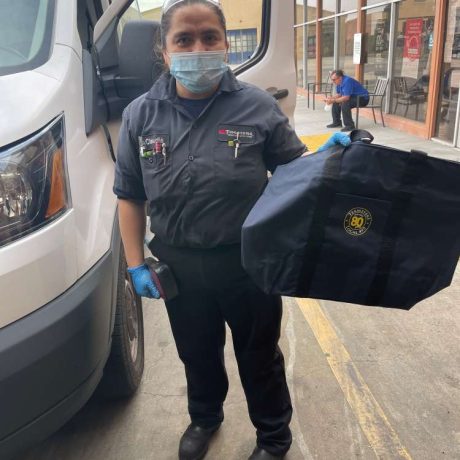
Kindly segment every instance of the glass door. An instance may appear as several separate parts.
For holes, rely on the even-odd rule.
[[[447,27],[445,33],[445,41],[442,71],[441,88],[437,112],[436,137],[440,139],[453,144],[457,145],[458,129],[458,99],[460,83],[460,0],[450,0],[448,7]]]

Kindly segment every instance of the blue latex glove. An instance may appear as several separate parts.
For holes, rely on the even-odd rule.
[[[351,141],[350,136],[342,132],[336,132],[327,140],[328,141],[318,148],[317,152],[320,152],[325,150],[335,145],[338,145],[347,146],[351,144]]]
[[[144,264],[134,267],[128,267],[128,272],[130,273],[135,290],[138,295],[143,297],[159,299],[160,298],[160,294],[151,276],[149,268],[146,264]]]

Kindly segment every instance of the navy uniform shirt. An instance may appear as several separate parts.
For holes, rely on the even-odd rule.
[[[209,248],[221,245],[240,243],[242,223],[267,184],[267,170],[273,171],[277,165],[288,162],[304,153],[306,148],[289,125],[288,120],[270,95],[254,86],[237,80],[229,69],[224,76],[218,89],[197,119],[180,103],[175,87],[175,79],[168,73],[159,78],[150,91],[132,102],[124,111],[120,132],[115,177],[114,192],[120,199],[148,200],[152,231],[163,243],[179,247]]]

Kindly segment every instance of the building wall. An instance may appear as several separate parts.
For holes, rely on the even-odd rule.
[[[229,30],[250,29],[257,28],[257,38],[260,39],[261,21],[261,17],[260,13],[263,0],[253,0],[249,1],[245,0],[222,0],[222,6],[224,10],[226,18],[228,31]],[[142,13],[143,18],[151,20],[159,21],[161,17],[161,8],[155,8]],[[244,14],[240,13],[244,10]]]

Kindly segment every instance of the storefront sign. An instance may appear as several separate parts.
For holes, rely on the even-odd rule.
[[[422,50],[422,42],[423,22],[423,18],[416,18],[414,19],[407,19],[405,29],[402,69],[402,76],[418,79],[419,64]]]
[[[356,64],[360,64],[361,62],[362,48],[362,34],[360,33],[355,33],[354,36],[354,40],[353,59],[353,63]]]
[[[407,19],[406,23],[405,34],[404,48],[403,53],[403,58],[408,58],[411,60],[418,60],[421,55],[422,38],[423,26],[423,18],[418,18],[416,19]]]

